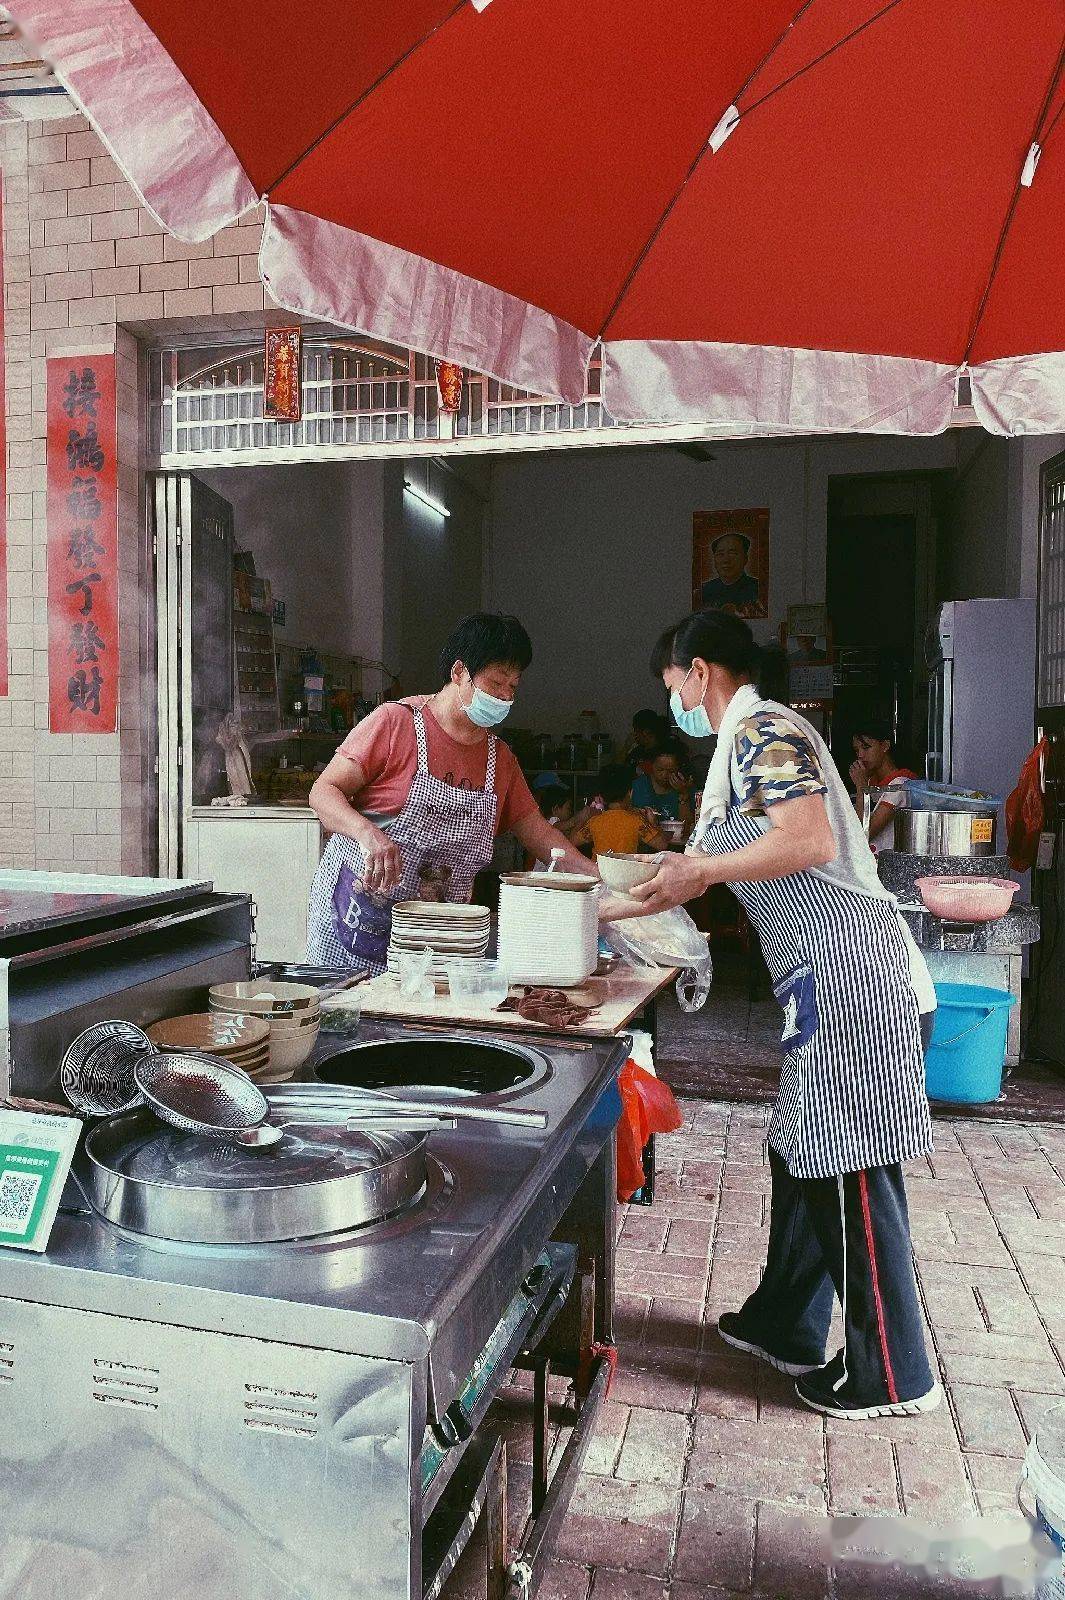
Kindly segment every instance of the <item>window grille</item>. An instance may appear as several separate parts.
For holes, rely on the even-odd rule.
[[[509,436],[529,437],[617,427],[602,403],[599,363],[592,364],[586,397],[574,406],[532,395],[479,373],[465,371],[460,412],[452,418],[440,409],[433,358],[354,337],[305,337],[303,344],[303,417],[297,424],[263,420],[263,351],[261,341],[251,345],[165,349],[152,352],[149,371],[149,449],[156,458],[226,457],[236,460],[249,453],[297,451],[308,454],[345,446],[395,445],[399,454],[413,442],[488,439]]]

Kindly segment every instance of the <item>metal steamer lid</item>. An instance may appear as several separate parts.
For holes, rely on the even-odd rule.
[[[363,1227],[410,1207],[420,1198],[427,1180],[426,1134],[340,1130],[327,1125],[285,1134],[279,1145],[264,1153],[250,1152],[225,1141],[161,1126],[151,1114],[141,1110],[114,1117],[90,1130],[85,1141],[85,1173],[93,1206],[109,1222],[136,1232],[167,1240],[209,1244],[250,1244],[291,1241]]]

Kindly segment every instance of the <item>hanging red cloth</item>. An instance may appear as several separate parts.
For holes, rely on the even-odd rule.
[[[1034,866],[1038,849],[1039,837],[1045,825],[1045,807],[1042,783],[1042,766],[1048,750],[1048,741],[1044,735],[1025,760],[1016,786],[1004,803],[1007,831],[1007,852],[1011,867],[1018,872],[1028,871]]]

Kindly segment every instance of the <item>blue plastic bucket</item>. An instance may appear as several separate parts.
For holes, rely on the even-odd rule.
[[[926,1085],[929,1098],[958,1103],[985,1103],[999,1098],[1006,1048],[1009,1012],[1016,998],[1007,991],[983,986],[948,983],[935,983],[938,1005],[926,1061]]]

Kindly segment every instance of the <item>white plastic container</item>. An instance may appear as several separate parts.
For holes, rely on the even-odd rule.
[[[577,880],[567,873],[557,887],[550,886],[547,874],[525,875],[505,875],[500,888],[498,948],[499,961],[509,973],[512,982],[557,987],[580,986],[595,970],[598,960],[598,902],[595,879]]]

